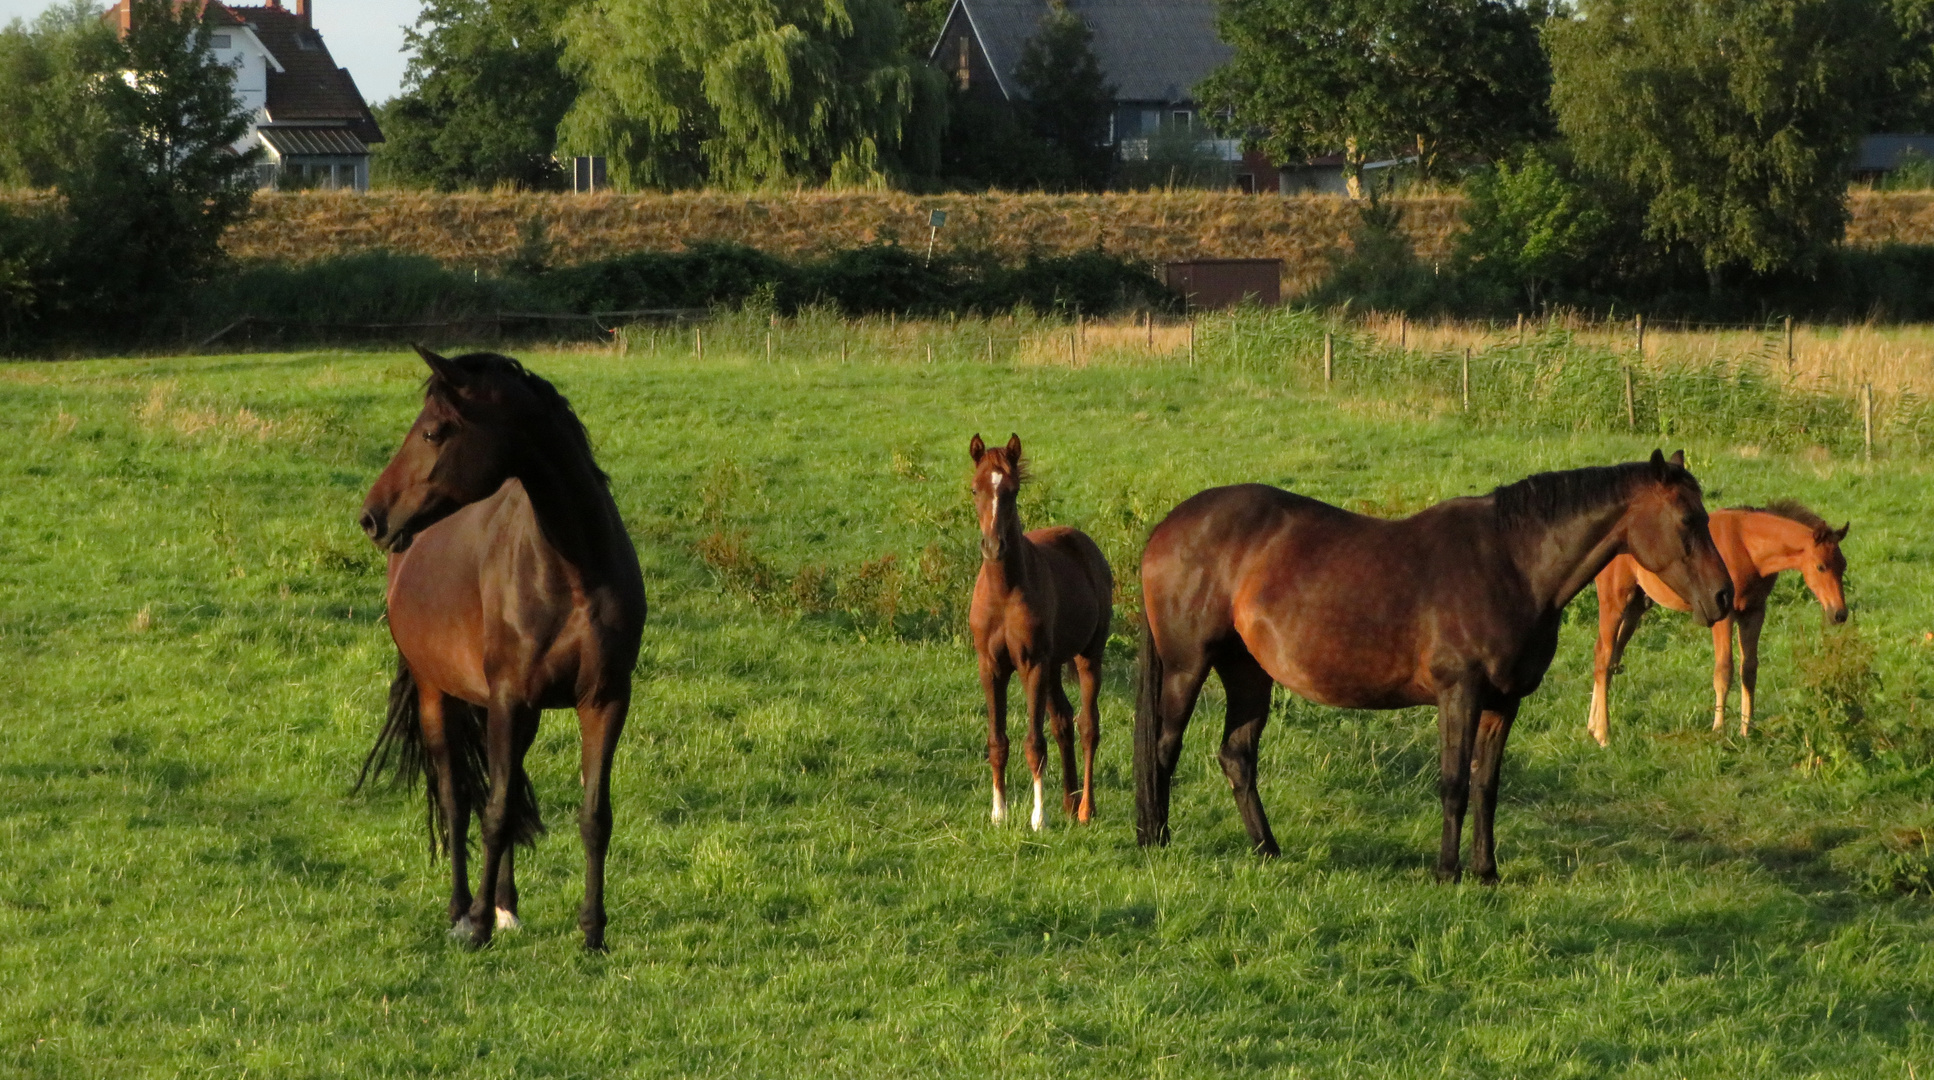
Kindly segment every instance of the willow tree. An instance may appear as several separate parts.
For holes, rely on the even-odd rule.
[[[1582,164],[1627,186],[1645,205],[1645,232],[1654,243],[1695,254],[1715,292],[1728,272],[1810,271],[1841,234],[1846,220],[1846,170],[1872,96],[1886,77],[1882,65],[1896,45],[1891,25],[1874,0],[1592,0],[1579,18],[1556,26],[1547,34],[1555,76],[1552,100],[1560,126]]]
[[[564,64],[579,79],[579,96],[560,127],[560,143],[565,152],[607,154],[617,183],[631,187],[711,186],[744,188],[813,184],[878,187],[898,169],[929,170],[935,157],[945,91],[943,76],[914,60],[902,44],[904,14],[896,0],[596,0],[566,19]]]
[[[1537,40],[1548,6],[1537,0],[1224,0],[1218,26],[1235,55],[1200,88],[1204,102],[1225,115],[1224,127],[1241,132],[1278,161],[1342,152],[1353,194],[1358,193],[1361,168],[1372,154],[1415,157],[1425,174],[1436,173],[1446,154],[1495,156],[1548,130],[1549,68]]]

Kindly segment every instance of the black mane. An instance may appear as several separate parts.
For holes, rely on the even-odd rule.
[[[1632,488],[1641,481],[1661,479],[1652,462],[1629,463],[1541,473],[1495,489],[1492,493],[1497,521],[1501,528],[1546,524],[1629,497]],[[1690,472],[1668,463],[1663,478],[1666,482],[1687,485],[1697,492],[1700,486]]]
[[[493,353],[471,353],[451,358],[448,362],[458,366],[470,377],[482,379],[513,379],[533,397],[552,422],[555,434],[563,444],[559,450],[579,454],[600,482],[608,486],[608,476],[596,463],[587,432],[567,400],[549,381],[527,369],[516,359]],[[435,388],[440,381],[434,373],[429,380],[430,387]]]

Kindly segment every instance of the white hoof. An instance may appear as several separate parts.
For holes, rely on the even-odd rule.
[[[1037,778],[1033,784],[1033,807],[1030,819],[1031,828],[1035,831],[1041,831],[1044,827],[1043,786],[1043,782]]]
[[[1006,804],[1000,793],[997,791],[993,793],[990,820],[994,826],[1005,826],[1007,819],[1008,813]]]
[[[473,934],[473,925],[469,916],[465,915],[455,922],[449,931],[449,936],[453,939],[461,940],[471,938]]]
[[[521,929],[520,921],[514,913],[504,907],[497,907],[495,911],[495,926],[497,930],[517,930]]]

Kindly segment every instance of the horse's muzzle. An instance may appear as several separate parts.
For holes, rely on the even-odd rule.
[[[1847,622],[1849,615],[1849,611],[1844,605],[1831,610],[1828,614],[1829,620],[1835,624],[1843,624]]]
[[[379,509],[365,509],[359,520],[362,530],[378,548],[389,553],[398,554],[408,549],[412,542],[414,534],[406,530],[399,530],[393,533],[389,532],[386,513]]]

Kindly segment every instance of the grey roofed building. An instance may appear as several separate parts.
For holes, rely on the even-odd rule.
[[[1106,80],[1117,89],[1109,142],[1133,154],[1133,145],[1161,127],[1176,124],[1194,127],[1198,117],[1193,88],[1234,53],[1216,34],[1216,0],[1067,0],[1066,7],[1085,21],[1094,33],[1092,47]],[[1014,76],[1027,42],[1035,36],[1050,8],[1047,0],[955,0],[930,56],[930,63],[948,74],[958,88],[1011,100],[1025,99],[1026,93]]]

